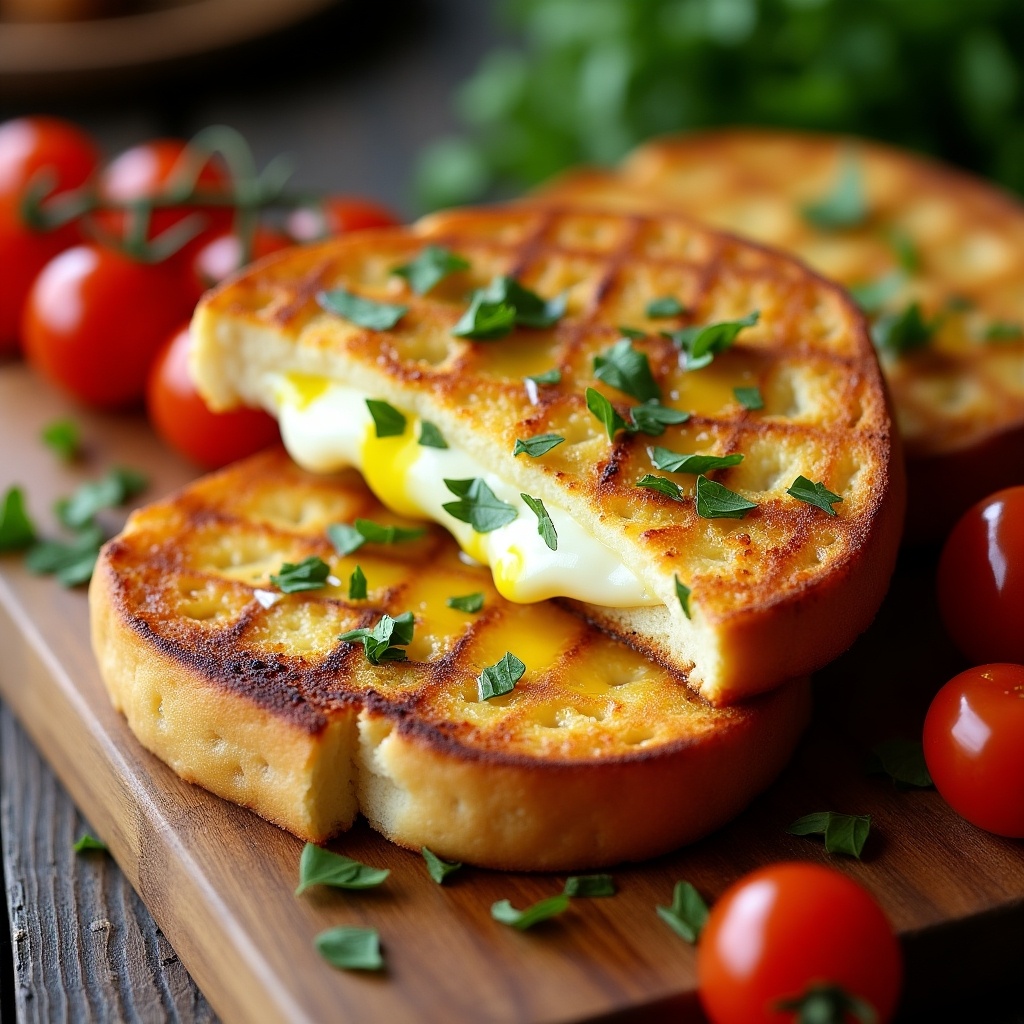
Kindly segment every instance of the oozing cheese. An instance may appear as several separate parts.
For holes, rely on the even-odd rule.
[[[441,449],[419,445],[420,420],[408,415],[403,435],[379,438],[363,393],[317,377],[293,374],[275,379],[270,389],[286,447],[297,463],[312,471],[327,472],[347,466],[358,468],[377,497],[397,514],[432,519],[447,528],[468,555],[491,568],[497,590],[507,599],[526,604],[562,595],[610,607],[627,607],[660,603],[610,549],[584,530],[565,510],[545,502],[557,535],[557,550],[550,550],[538,532],[538,519],[520,497],[520,489],[488,471],[466,453],[454,448]],[[514,507],[519,515],[511,522],[485,534],[445,512],[443,505],[456,500],[443,480],[481,478],[499,499]]]

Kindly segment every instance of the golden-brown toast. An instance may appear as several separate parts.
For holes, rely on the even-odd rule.
[[[331,380],[400,409],[408,418],[400,438],[378,438],[369,419],[356,459],[379,496],[405,512],[410,495],[396,481],[409,459],[426,457],[417,445],[421,420],[436,425],[452,450],[471,455],[495,488],[531,495],[599,546],[566,570],[565,585],[585,578],[590,558],[610,551],[646,589],[644,600],[625,607],[590,599],[581,612],[655,659],[684,671],[707,699],[725,704],[820,667],[846,648],[871,620],[886,589],[902,527],[903,479],[883,384],[863,318],[843,292],[787,257],[703,228],[689,219],[504,207],[438,214],[409,229],[362,233],[270,259],[204,297],[193,322],[194,369],[200,388],[215,407],[259,403],[282,415],[285,441],[299,461],[324,469],[318,454],[300,445],[281,397],[283,379],[306,396]],[[632,344],[646,356],[664,404],[691,416],[656,435],[619,429],[613,441],[584,398],[589,387],[606,396],[624,417],[640,402],[595,376],[595,360],[620,341],[620,324],[646,334]],[[467,307],[467,292],[505,273],[548,299],[567,294],[567,314],[548,330],[522,327],[496,342],[462,340],[451,333]],[[744,456],[741,464],[705,474],[757,506],[742,518],[704,518],[695,506],[696,473],[658,472],[652,461],[655,446],[674,452]],[[677,345],[659,332],[747,317],[761,317],[706,367],[687,370]],[[367,298],[403,304],[409,311],[389,330],[364,329],[319,307],[316,294],[341,287]],[[429,242],[463,256],[471,266],[419,297],[391,270],[420,254]],[[800,475],[842,497],[833,515],[786,493]],[[513,456],[515,441],[549,432],[566,439],[542,457]],[[686,311],[666,318],[647,315],[650,301],[674,297]],[[764,408],[748,410],[735,395],[736,387],[759,388]],[[561,372],[560,382],[530,389],[523,378],[553,368]],[[666,478],[670,495],[637,485],[646,475]],[[459,542],[478,558],[477,538],[462,531]],[[339,430],[361,410],[334,413]],[[437,519],[454,531],[462,527],[444,511]],[[691,591],[686,609],[676,583]],[[537,524],[524,508],[516,521]]]
[[[792,252],[832,279],[854,288],[882,282],[880,311],[900,312],[916,301],[933,332],[930,341],[902,355],[882,352],[882,365],[891,390],[906,453],[909,489],[907,536],[919,540],[941,537],[963,511],[986,494],[1024,479],[1024,208],[1019,200],[975,178],[912,154],[862,140],[755,129],[738,129],[661,139],[640,147],[616,172],[572,171],[548,184],[538,194],[547,201],[618,210],[669,208],[697,215],[708,223]],[[854,226],[821,228],[802,212],[834,194],[851,160],[862,185],[866,216]]]
[[[736,708],[716,709],[697,696],[681,677],[646,660],[552,604],[513,605],[495,593],[486,569],[467,565],[446,533],[430,526],[421,538],[388,545],[370,543],[340,558],[325,533],[328,525],[363,518],[407,526],[379,505],[353,470],[329,477],[302,472],[280,451],[271,451],[204,479],[173,496],[138,511],[102,552],[90,591],[94,648],[111,697],[141,742],[182,776],[255,811],[305,839],[319,842],[350,826],[359,811],[385,836],[406,847],[427,846],[442,857],[506,869],[571,869],[651,857],[705,834],[734,815],[782,769],[809,715],[809,686],[798,680]],[[378,622],[383,612],[415,614],[415,630],[406,662],[370,664],[361,645],[338,641],[339,634]],[[335,580],[320,589],[283,595],[270,583],[269,575],[313,555],[328,562]],[[508,650],[525,662],[527,672],[510,693],[482,701],[476,677]],[[475,614],[448,607],[447,598],[481,592],[483,607]],[[367,599],[349,600],[347,581],[358,564],[367,578]]]

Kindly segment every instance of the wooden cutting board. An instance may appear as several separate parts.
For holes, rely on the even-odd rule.
[[[420,858],[360,827],[336,841],[335,849],[393,872],[382,889],[359,893],[319,891],[295,898],[300,843],[287,833],[182,781],[138,745],[108,701],[89,649],[86,594],[28,574],[17,555],[0,556],[0,695],[9,703],[146,903],[189,971],[225,1022],[389,1021],[578,1021],[602,1017],[698,1019],[693,951],[657,918],[655,905],[670,903],[674,882],[688,879],[711,901],[741,874],[773,860],[802,859],[833,864],[873,892],[902,936],[907,959],[906,1005],[919,1005],[1008,976],[1024,962],[1024,844],[987,835],[953,815],[935,791],[899,791],[884,777],[865,775],[865,754],[876,741],[892,736],[917,737],[930,694],[961,666],[944,637],[933,606],[934,551],[904,557],[885,607],[867,636],[818,678],[815,721],[784,776],[733,824],[695,846],[656,861],[614,871],[619,893],[613,899],[577,900],[563,917],[522,935],[490,919],[489,906],[503,897],[520,907],[561,890],[564,876],[505,874],[467,868],[443,888],[429,880]],[[0,493],[14,482],[26,487],[30,510],[44,533],[57,532],[49,509],[54,499],[115,463],[143,469],[152,477],[146,501],[186,482],[195,473],[161,447],[138,416],[102,416],[76,411],[17,365],[0,367]],[[873,827],[863,861],[828,857],[819,841],[788,836],[783,829],[802,814],[825,809],[872,815]],[[378,928],[389,967],[380,977],[333,970],[311,946],[317,932],[339,924]],[[81,464],[65,467],[38,441],[42,426],[69,413],[81,423],[88,450]]]

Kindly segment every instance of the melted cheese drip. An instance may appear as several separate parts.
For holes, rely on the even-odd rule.
[[[519,489],[487,470],[464,452],[419,445],[420,420],[407,415],[404,434],[379,439],[363,393],[314,376],[293,374],[275,379],[270,389],[286,447],[299,464],[315,472],[330,472],[349,465],[358,468],[377,497],[394,512],[408,517],[433,519],[450,531],[466,554],[491,568],[496,588],[507,599],[526,604],[561,595],[609,607],[661,604],[611,550],[582,528],[564,509],[545,503],[558,537],[557,550],[551,551],[537,532],[537,518],[520,498]],[[499,499],[513,506],[519,515],[512,522],[488,533],[477,533],[471,526],[452,517],[441,506],[457,499],[444,484],[444,479],[482,478]]]

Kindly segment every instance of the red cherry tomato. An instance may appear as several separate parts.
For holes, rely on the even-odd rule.
[[[189,331],[186,325],[171,336],[153,364],[147,387],[147,407],[152,424],[163,440],[182,455],[206,469],[214,469],[254,453],[280,440],[277,422],[262,410],[242,408],[222,413],[211,412],[198,393],[188,369]]]
[[[190,313],[190,302],[182,293],[179,280],[164,267],[136,263],[119,254],[95,245],[78,245],[63,252],[48,263],[33,283],[25,305],[22,331],[27,359],[44,377],[83,402],[106,408],[129,404],[142,398],[150,365],[168,333]]]
[[[53,118],[27,117],[8,121],[0,125],[0,291],[0,355],[17,352],[19,345],[21,312],[32,281],[47,262],[60,252],[76,243],[80,236],[78,226],[72,223],[52,231],[35,231],[23,222],[20,212],[22,194],[38,173],[50,173],[54,193],[78,188],[88,181],[98,164],[99,154],[89,137],[72,124]]]
[[[959,814],[982,829],[1011,838],[1024,838],[1024,665],[996,663],[970,669],[954,677],[939,690],[931,704],[924,724],[923,745],[927,767],[942,798]]]
[[[939,606],[946,628],[956,644],[971,661],[978,663],[1001,661],[1024,663],[1024,485],[996,492],[967,511],[951,532],[942,551],[938,573]]]
[[[396,216],[385,207],[372,201],[353,197],[337,196],[328,196],[316,204],[295,209],[288,217],[286,227],[288,233],[296,242],[307,242],[319,240],[327,237],[370,228],[395,226],[400,223]]]
[[[192,264],[194,283],[197,298],[206,290],[222,281],[243,266],[242,242],[237,235],[229,232],[210,240],[197,252]],[[259,226],[255,232],[248,263],[292,245],[291,240],[281,233]]]
[[[901,949],[883,912],[865,890],[839,871],[809,863],[779,863],[757,870],[735,883],[713,907],[698,944],[697,961],[700,1000],[713,1024],[779,1024],[795,1020],[795,1012],[776,1009],[779,1001],[800,997],[815,985],[833,985],[871,1005],[882,1024],[892,1016],[898,998],[902,975]]]

